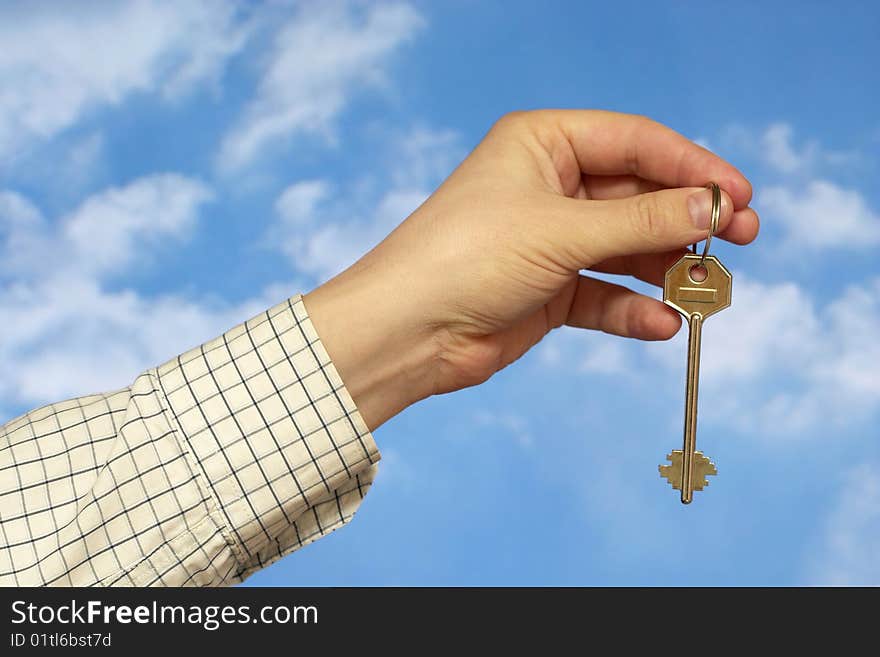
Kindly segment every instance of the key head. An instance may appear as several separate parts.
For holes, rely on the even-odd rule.
[[[690,253],[685,255],[667,270],[664,285],[664,302],[677,310],[687,318],[697,313],[704,319],[728,307],[731,303],[732,275],[715,256],[707,256],[704,261],[702,271],[699,267],[701,256]]]

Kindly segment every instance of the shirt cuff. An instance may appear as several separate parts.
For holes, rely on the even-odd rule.
[[[239,562],[241,578],[348,522],[359,506],[375,474],[380,454],[373,438],[323,346],[309,318],[299,294],[157,368],[159,382],[181,436],[181,442],[197,464],[207,493],[214,501],[225,520],[227,539]]]

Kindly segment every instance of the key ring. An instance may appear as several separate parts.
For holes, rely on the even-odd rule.
[[[710,244],[713,236],[717,230],[720,217],[721,201],[721,190],[717,183],[711,181],[707,186],[712,192],[712,205],[711,218],[709,232],[705,241],[702,254],[700,259],[699,266],[703,266],[708,253]],[[692,245],[692,252],[696,255],[697,249],[696,243]]]

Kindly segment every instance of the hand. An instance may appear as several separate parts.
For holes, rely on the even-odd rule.
[[[680,327],[679,315],[659,301],[623,287],[578,274],[583,269],[629,275],[660,286],[666,269],[692,244],[707,237],[712,193],[703,186],[715,180],[723,191],[718,237],[744,245],[757,237],[759,217],[749,208],[751,185],[732,165],[673,131],[643,117],[596,111],[539,111],[506,115],[494,126],[480,144],[427,201],[369,253],[343,273],[306,296],[304,300],[320,336],[369,427],[374,428],[410,404],[426,397],[481,383],[526,352],[549,331],[564,324],[646,340],[670,339]]]

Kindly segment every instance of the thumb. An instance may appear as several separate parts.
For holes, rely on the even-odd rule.
[[[712,191],[706,188],[689,187],[656,191],[621,199],[601,201],[587,201],[576,199],[568,199],[576,217],[568,219],[576,234],[574,240],[586,262],[593,264],[611,257],[633,254],[663,252],[681,248],[705,239],[708,235],[712,210]],[[733,204],[731,199],[722,189],[720,214],[716,234],[721,232],[729,223],[733,214]]]

